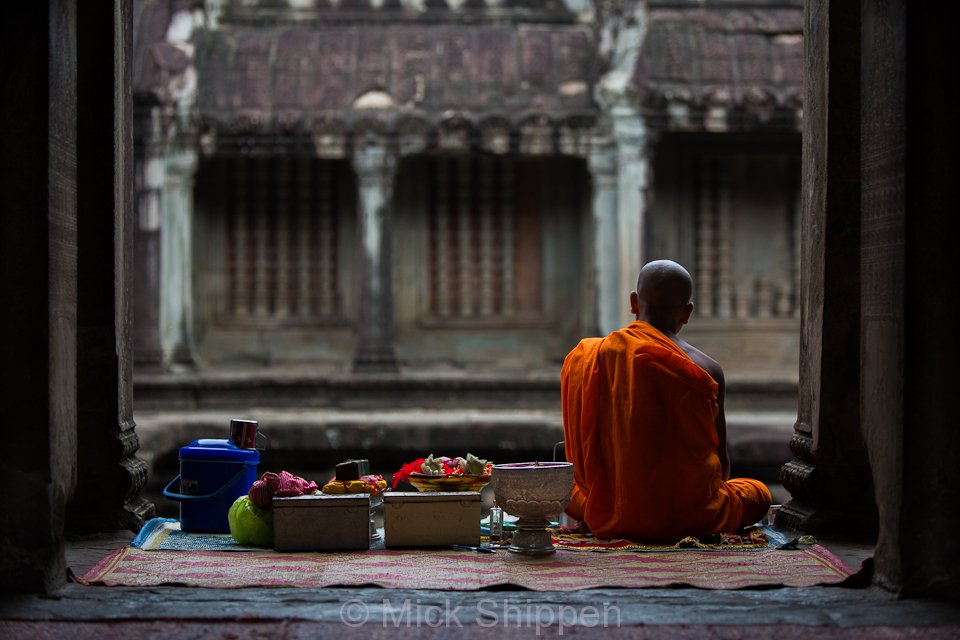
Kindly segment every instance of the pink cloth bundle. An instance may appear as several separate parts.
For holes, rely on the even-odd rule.
[[[278,474],[271,472],[265,472],[261,478],[253,483],[248,493],[248,497],[253,504],[261,508],[267,509],[271,508],[273,496],[290,497],[311,494],[319,489],[317,483],[294,475],[286,471],[282,471]]]

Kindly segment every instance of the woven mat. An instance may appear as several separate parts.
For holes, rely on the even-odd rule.
[[[546,557],[530,557],[499,550],[493,554],[448,550],[377,550],[361,552],[285,553],[263,550],[241,553],[218,551],[148,551],[128,546],[112,552],[76,581],[87,585],[128,586],[178,585],[217,588],[289,586],[314,588],[371,585],[390,588],[457,590],[471,591],[504,584],[536,591],[566,591],[602,587],[648,588],[684,585],[707,589],[732,589],[768,586],[790,586],[799,587],[841,583],[855,572],[823,547],[814,545],[800,550],[761,549],[749,552],[708,550],[674,551],[583,553],[561,551]]]
[[[775,547],[787,542],[787,537],[769,527],[750,527],[740,534],[719,534],[711,539],[700,540],[692,537],[685,538],[673,544],[645,544],[622,539],[603,539],[577,533],[573,530],[557,527],[552,529],[553,544],[559,549],[578,551],[674,551],[698,549],[703,550],[752,550]],[[237,544],[229,534],[188,533],[180,530],[180,524],[176,519],[155,518],[147,522],[130,545],[144,550],[217,551],[259,551],[263,548]],[[372,549],[383,549],[382,532],[380,540],[372,543]]]
[[[181,532],[179,520],[167,518],[154,518],[147,522],[129,545],[145,550],[196,551],[263,551],[262,547],[248,546],[237,544],[230,534],[196,533]]]
[[[699,539],[695,537],[686,537],[672,544],[659,544],[643,543],[622,539],[605,539],[577,533],[573,530],[557,527],[552,530],[553,545],[559,549],[581,551],[668,551],[711,550],[744,551],[774,548],[789,542],[786,536],[770,527],[764,526],[752,526],[738,534],[718,534],[708,539]]]

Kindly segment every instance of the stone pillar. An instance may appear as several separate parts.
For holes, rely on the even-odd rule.
[[[698,163],[699,200],[697,204],[700,212],[695,221],[697,227],[695,237],[696,246],[695,283],[695,311],[699,317],[713,317],[715,313],[714,295],[715,291],[716,255],[717,244],[715,234],[716,226],[716,202],[717,198],[716,161],[709,158],[705,164]]]
[[[4,343],[0,355],[0,396],[3,400],[5,428],[0,473],[0,591],[51,591],[63,585],[67,574],[64,553],[64,507],[74,491],[76,479],[76,395],[77,236],[76,223],[77,119],[77,9],[75,0],[20,4],[0,28],[4,44],[16,55],[9,56],[5,84],[17,90],[4,95],[0,156],[4,169],[0,174],[0,295],[6,303],[0,321]]]
[[[619,297],[618,324],[614,329],[633,319],[627,313],[629,293],[635,289],[639,270],[645,261],[645,222],[646,200],[651,162],[648,156],[648,133],[644,122],[634,108],[617,106],[612,109],[614,139],[617,147],[618,196],[617,200],[618,272],[617,293]]]
[[[163,177],[162,162],[149,150],[150,142],[145,139],[135,140],[136,207],[134,237],[134,265],[133,304],[136,311],[134,318],[134,341],[135,363],[138,370],[162,368],[163,356],[160,340],[159,305],[160,287],[160,212]],[[140,130],[149,130],[147,113],[140,113]]]
[[[717,184],[716,262],[716,315],[721,318],[730,318],[733,314],[733,246],[731,189],[729,184],[728,171],[722,163],[718,163],[716,176]]]
[[[168,150],[162,157],[162,173],[160,242],[161,248],[159,306],[160,340],[164,365],[192,362],[194,358],[193,342],[192,235],[194,177],[197,166],[197,152],[192,149]]]
[[[369,138],[358,142],[354,150],[353,161],[359,184],[358,221],[359,248],[358,252],[360,285],[359,307],[357,312],[356,347],[353,366],[356,372],[394,372],[398,370],[393,341],[393,316],[391,255],[392,235],[392,198],[396,167],[396,156],[383,140]]]
[[[632,84],[639,52],[642,47],[648,21],[645,2],[629,1],[611,12],[607,6],[597,13],[597,20],[601,43],[599,52],[607,68],[594,87],[594,96],[603,114],[603,138],[595,143],[588,161],[594,184],[593,214],[594,218],[595,283],[598,333],[604,335],[623,326],[632,319],[629,313],[629,294],[635,287],[639,270],[645,260],[644,216],[650,169],[648,154],[648,132],[636,106],[639,101]]]
[[[863,186],[861,197],[861,270],[863,281],[861,296],[863,358],[861,364],[863,396],[872,400],[862,403],[863,430],[870,452],[870,460],[878,496],[879,528],[877,545],[877,568],[880,581],[896,589],[903,581],[904,567],[901,546],[906,536],[903,531],[905,461],[904,440],[904,379],[892,372],[902,372],[905,366],[904,333],[907,318],[905,314],[905,257],[904,180],[906,136],[903,115],[906,99],[904,30],[902,26],[905,17],[904,2],[894,1],[864,10],[872,18],[864,27],[862,50],[875,55],[864,56],[861,83],[863,89],[861,111],[863,117],[861,137],[864,153],[860,163]],[[872,85],[881,82],[885,89],[881,96],[873,96]],[[925,514],[917,514],[918,527]],[[945,543],[953,535],[945,531]],[[918,494],[909,501],[924,499]]]
[[[953,72],[954,29],[931,4],[894,0],[881,3],[863,3],[861,53],[861,227],[862,327],[861,356],[863,436],[867,444],[879,511],[879,532],[875,554],[875,580],[905,595],[960,599],[960,544],[955,533],[960,525],[960,434],[957,428],[956,383],[956,327],[960,275],[955,267],[956,235],[949,231],[956,221],[957,131],[957,86],[939,81]]]
[[[859,253],[860,151],[855,142],[860,134],[859,85],[851,79],[859,77],[859,5],[828,0],[813,0],[805,5],[805,83],[803,131],[802,222],[801,350],[798,417],[790,447],[796,458],[782,468],[780,478],[792,498],[780,513],[781,522],[810,531],[871,531],[876,525],[871,476],[861,432],[860,395],[860,257]]]
[[[595,140],[588,159],[588,167],[592,176],[593,188],[592,210],[593,228],[593,275],[595,290],[595,330],[598,335],[604,335],[622,326],[621,318],[627,305],[625,294],[619,290],[620,274],[618,256],[619,251],[617,215],[618,211],[618,182],[617,149],[608,138]]]
[[[135,456],[140,444],[134,429],[132,387],[133,362],[132,311],[134,195],[131,70],[128,61],[132,51],[132,6],[127,2],[119,0],[112,4],[102,4],[98,9],[88,8],[78,14],[78,54],[85,61],[79,66],[78,148],[83,155],[78,165],[78,266],[77,365],[77,451],[78,479],[76,492],[67,512],[67,528],[76,531],[88,530],[137,529],[153,512],[153,506],[138,495],[147,480],[147,466]],[[113,23],[113,33],[102,28]]]

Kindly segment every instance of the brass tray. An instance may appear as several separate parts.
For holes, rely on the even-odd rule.
[[[437,476],[420,473],[411,473],[408,481],[418,490],[424,492],[476,491],[480,491],[491,479],[491,475],[457,475]]]

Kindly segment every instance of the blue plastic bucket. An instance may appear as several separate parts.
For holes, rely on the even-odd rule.
[[[228,511],[239,496],[246,495],[257,477],[257,466],[259,462],[259,452],[255,449],[239,449],[230,440],[209,439],[199,439],[179,449],[180,473],[163,489],[163,495],[179,503],[181,530],[191,532],[229,533]],[[171,490],[179,482],[179,493]]]

